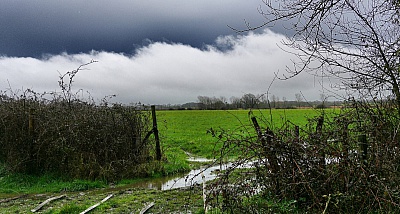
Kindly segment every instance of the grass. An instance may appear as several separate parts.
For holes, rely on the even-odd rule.
[[[9,196],[15,194],[30,194],[35,193],[58,192],[63,192],[82,191],[90,189],[106,187],[107,186],[106,182],[102,181],[92,181],[73,179],[69,179],[63,178],[59,176],[48,174],[43,175],[39,176],[22,174],[16,173],[4,173],[0,177],[0,197],[4,197]],[[1,165],[0,168],[5,169]]]
[[[312,118],[320,114],[320,110],[310,109],[275,109],[271,111],[267,110],[255,110],[250,113],[249,110],[232,110],[228,111],[222,110],[204,110],[170,111],[157,111],[159,133],[163,136],[162,141],[163,148],[167,151],[166,155],[180,155],[185,151],[202,157],[213,158],[213,151],[219,149],[219,145],[215,143],[218,140],[206,132],[211,128],[215,130],[222,129],[231,131],[236,130],[240,127],[251,125],[250,117],[253,115],[260,119],[260,124],[267,124],[271,128],[280,127],[286,120],[301,127],[307,123],[307,119]],[[330,109],[326,112],[332,112],[339,111],[338,109]]]

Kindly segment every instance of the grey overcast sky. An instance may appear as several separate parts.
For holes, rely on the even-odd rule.
[[[308,100],[316,100],[329,84],[329,80],[318,79],[306,73],[287,81],[273,81],[275,74],[282,75],[294,57],[281,49],[286,32],[283,26],[279,25],[240,35],[234,32],[228,25],[240,29],[246,28],[245,20],[255,26],[262,23],[264,19],[257,11],[264,3],[260,0],[142,0],[115,0],[111,1],[99,0],[58,0],[0,0],[0,90],[22,91],[28,88],[38,92],[61,91],[58,87],[58,76],[92,60],[99,61],[88,66],[76,76],[73,88],[88,92],[97,99],[114,94],[118,96],[113,101],[126,103],[167,104],[178,104],[197,101],[197,96],[240,97],[246,93],[260,94],[267,93],[293,101],[296,93],[302,93]]]

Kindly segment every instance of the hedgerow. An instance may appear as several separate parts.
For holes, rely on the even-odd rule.
[[[126,106],[116,103],[109,103],[107,99],[103,99],[100,103],[96,103],[90,96],[86,98],[78,97],[71,88],[75,75],[89,62],[75,70],[60,76],[59,84],[62,92],[57,92],[39,94],[30,89],[20,93],[9,90],[1,93],[0,98],[0,161],[6,165],[7,169],[13,172],[34,174],[53,173],[74,178],[114,180],[129,177],[146,175],[149,171],[153,171],[160,167],[154,160],[153,144],[150,139],[145,137],[152,129],[150,112],[140,106]]]
[[[279,204],[286,201],[290,203],[291,210],[286,213],[298,212],[325,213],[370,213],[374,212],[395,213],[400,212],[400,172],[399,121],[397,110],[391,102],[386,100],[378,102],[359,102],[353,101],[339,114],[334,117],[326,117],[323,113],[302,127],[287,122],[282,128],[272,130],[268,127],[268,123],[258,125],[257,117],[250,118],[253,122],[253,127],[247,127],[248,132],[234,133],[224,130],[212,131],[213,135],[224,145],[220,152],[222,159],[228,156],[231,151],[239,151],[239,158],[233,162],[231,167],[221,173],[218,179],[208,186],[208,205],[228,213],[242,213],[246,212],[271,213],[281,212],[280,207],[271,206],[271,200]],[[250,169],[242,167],[246,165],[251,165]],[[258,203],[248,203],[254,201]]]

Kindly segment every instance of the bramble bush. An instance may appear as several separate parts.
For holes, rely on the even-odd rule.
[[[220,152],[222,159],[229,154],[232,150],[241,151],[238,159],[226,170],[220,173],[219,177],[208,188],[208,205],[215,209],[230,213],[258,212],[263,213],[291,213],[295,212],[330,213],[368,213],[375,212],[396,213],[400,212],[400,175],[399,118],[395,105],[389,101],[362,102],[352,100],[341,113],[334,116],[327,116],[322,113],[319,117],[310,120],[307,126],[299,127],[288,122],[281,128],[272,130],[268,128],[268,122],[263,129],[259,127],[256,117],[252,117],[254,127],[247,127],[244,132],[234,133],[222,130],[212,132],[219,142],[223,142],[223,147]],[[275,205],[290,201],[290,210],[282,211],[282,207],[271,205],[272,200]],[[240,167],[246,163],[253,163],[251,168]]]
[[[145,137],[152,128],[150,111],[137,106],[125,106],[115,103],[110,103],[104,98],[100,104],[96,104],[90,97],[85,100],[72,92],[71,88],[75,75],[89,62],[75,70],[60,76],[59,84],[62,90],[60,94],[55,92],[40,94],[28,89],[21,93],[15,93],[10,90],[0,94],[0,162],[4,163],[8,170],[15,172],[34,174],[53,173],[74,178],[114,180],[124,178],[138,176],[144,176],[150,171],[158,170],[160,166],[158,162],[154,161],[154,152],[152,140]]]

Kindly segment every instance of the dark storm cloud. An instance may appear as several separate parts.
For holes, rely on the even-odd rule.
[[[305,73],[287,81],[274,81],[277,75],[284,75],[286,68],[297,58],[277,46],[288,38],[282,33],[283,26],[278,24],[274,28],[238,35],[226,25],[239,29],[247,28],[243,19],[255,26],[262,23],[264,19],[256,10],[262,4],[262,0],[169,0],[165,1],[155,0],[132,1],[122,0],[107,1],[103,0],[70,0],[66,1],[46,0],[0,0],[0,77],[0,91],[23,91],[28,88],[38,92],[60,91],[57,81],[60,75],[94,59],[98,61],[77,75],[74,84],[74,89],[89,92],[91,96],[100,99],[108,95],[117,94],[116,101],[125,103],[138,102],[154,104],[178,104],[196,100],[197,96],[241,96],[246,93],[260,94],[265,93],[293,100],[295,94],[301,92],[311,100],[318,99],[326,84]]]
[[[259,0],[224,0],[220,1],[210,0],[180,0],[161,1],[155,0],[137,1],[119,0],[115,1],[95,0],[76,1],[78,0],[60,1],[48,0],[44,1],[34,0],[29,1],[11,0],[3,0],[0,4],[0,55],[15,56],[28,56],[39,57],[45,54],[58,54],[62,52],[72,53],[88,52],[92,50],[128,53],[132,53],[146,41],[167,41],[171,43],[182,43],[201,48],[206,44],[212,44],[219,35],[235,34],[227,25],[231,25],[240,29],[245,27],[244,18],[255,25],[262,22],[263,18],[257,11],[257,7],[263,3]]]

